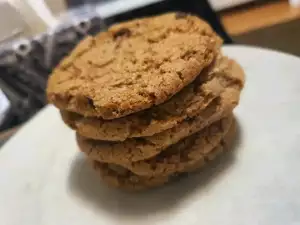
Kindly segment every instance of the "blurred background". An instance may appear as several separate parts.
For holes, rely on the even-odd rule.
[[[225,44],[244,44],[264,47],[283,51],[300,57],[300,0],[0,0],[0,145],[19,129],[22,125],[47,104],[44,92],[48,76],[57,64],[84,36],[104,30],[111,24],[137,17],[153,15],[169,11],[182,11],[196,14],[208,21],[224,40]]]

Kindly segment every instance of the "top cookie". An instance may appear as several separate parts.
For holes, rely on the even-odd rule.
[[[208,24],[197,17],[190,15],[179,15],[175,13],[170,13],[159,16],[135,20],[112,26],[107,32],[100,33],[95,37],[88,37],[79,44],[68,57],[64,59],[49,78],[47,92],[49,102],[55,104],[58,108],[78,113],[87,116],[100,117],[104,119],[114,119],[163,103],[195,79],[204,67],[208,66],[216,54],[221,42]]]
[[[123,141],[128,138],[151,136],[155,134],[171,128],[177,125],[187,118],[193,118],[207,107],[212,101],[223,93],[225,89],[234,85],[239,85],[241,90],[244,83],[244,73],[241,67],[235,61],[219,55],[209,67],[205,69],[196,79],[167,101],[159,105],[146,110],[113,120],[105,120],[95,117],[84,117],[76,113],[65,111],[60,112],[65,123],[78,132],[82,136],[93,139],[112,141]]]

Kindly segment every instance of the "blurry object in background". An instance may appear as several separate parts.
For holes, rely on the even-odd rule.
[[[19,13],[10,5],[6,2],[4,2],[0,1],[0,22],[1,20],[0,27],[0,43],[11,40],[15,38],[17,38],[28,28],[26,23],[24,21]],[[9,21],[9,23],[7,22],[3,22],[5,21]]]
[[[9,112],[9,119],[6,119],[6,124],[5,128],[17,125],[27,120],[47,103],[45,95],[46,84],[48,77],[52,70],[59,62],[63,57],[67,55],[82,38],[88,34],[94,34],[98,32],[102,29],[103,22],[98,15],[88,13],[83,15],[77,16],[72,15],[71,19],[67,20],[65,16],[58,25],[47,32],[40,35],[32,39],[23,39],[10,43],[2,44],[0,52],[0,87],[6,95],[11,105],[11,109]]]
[[[209,22],[217,33],[222,36],[226,43],[231,43],[232,41],[230,37],[227,34],[219,20],[218,16],[213,9],[210,4],[212,2],[216,8],[221,9],[228,7],[234,6],[241,3],[248,2],[254,0],[238,0],[232,1],[224,0],[220,1],[214,0],[190,0],[186,1],[180,0],[66,0],[66,6],[72,9],[75,8],[79,5],[94,5],[96,12],[100,15],[106,20],[108,24],[116,23],[135,18],[148,16],[155,15],[163,13],[170,11],[182,11],[195,14],[201,17]]]
[[[5,120],[7,116],[8,112],[10,108],[10,103],[6,96],[5,95],[2,91],[0,88],[0,129],[4,123]]]
[[[267,3],[263,3],[267,0],[262,1],[257,1],[256,4],[248,4],[241,7],[236,8],[222,12],[221,15],[222,22],[229,34],[233,35],[237,35],[255,30],[266,27],[300,18],[300,8],[295,8],[291,7],[287,0],[271,1],[268,0]]]
[[[290,5],[293,7],[300,7],[300,0],[289,0]]]
[[[121,1],[119,0],[65,0],[67,6],[73,8],[73,7],[77,7],[81,6],[85,4],[92,4],[101,3],[114,2]],[[141,0],[145,3],[142,4],[147,4],[147,1],[154,1],[152,0]],[[122,3],[128,4],[128,0],[121,0],[122,1],[124,2]],[[132,1],[137,1],[135,0],[129,0]],[[155,0],[158,1],[160,0]],[[118,10],[117,8],[116,10]]]
[[[287,0],[282,0],[278,1],[270,1],[264,4],[260,3],[247,5],[234,9],[222,12],[221,15],[222,21],[226,28],[233,38],[236,43],[254,45],[278,50],[300,56],[300,8],[291,7]]]
[[[249,3],[249,2],[258,1],[256,0],[209,0],[209,1],[211,4],[214,10],[222,10],[238,6],[242,4]]]
[[[41,16],[37,13],[42,10],[37,11],[32,8],[30,4],[30,3],[34,3],[34,5],[38,5],[39,3],[43,1],[44,0],[5,0],[17,13],[17,17],[21,17],[21,19],[26,26],[23,33],[22,37],[32,37],[32,36],[40,33],[45,31],[47,29],[47,25],[44,21],[43,17],[47,15],[43,12],[42,16]],[[1,21],[11,21],[10,16]],[[5,24],[9,25],[11,23],[9,22]],[[4,15],[7,13],[3,14]]]
[[[45,3],[54,16],[57,16],[61,13],[66,11],[67,9],[67,5],[66,0],[44,0]]]
[[[194,14],[200,17],[209,22],[215,31],[223,38],[225,43],[232,43],[232,40],[225,30],[219,19],[218,15],[216,13],[212,8],[208,0],[189,0],[185,1],[181,0],[163,0],[165,1],[152,0],[152,2],[157,2],[152,4],[139,8],[122,13],[118,15],[112,16],[108,18],[108,24],[117,23],[135,18],[148,16],[155,15],[163,13],[170,11],[180,11]],[[104,14],[108,15],[108,6],[105,12],[104,8],[101,8],[101,4],[100,4],[97,9],[97,10],[100,15]],[[106,3],[107,6],[110,3]],[[133,1],[137,2],[136,0]],[[129,0],[126,1],[129,2]]]
[[[272,49],[278,50],[284,52],[290,53],[295,55],[300,56],[300,19],[296,19],[298,20],[294,20],[287,22],[278,24],[259,29],[249,32],[234,36],[234,40],[238,43],[259,46]]]
[[[77,7],[84,4],[96,4],[99,9],[99,11],[104,18],[115,16],[119,14],[131,11],[136,9],[163,2],[164,0],[66,0],[66,7],[70,8]],[[235,7],[239,5],[259,0],[208,0],[214,10],[217,11]],[[53,4],[60,0],[46,0],[49,4]],[[201,0],[200,0],[197,2],[201,4]],[[186,4],[189,1],[185,1]]]

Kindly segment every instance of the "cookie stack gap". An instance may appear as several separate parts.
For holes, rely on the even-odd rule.
[[[158,16],[134,20],[112,26],[108,31],[85,39],[61,62],[50,77],[48,83],[47,94],[49,101],[59,108],[63,121],[76,132],[76,139],[80,149],[92,163],[93,167],[106,182],[112,185],[129,190],[140,190],[162,185],[183,173],[193,172],[203,166],[226,148],[234,138],[235,124],[232,112],[239,102],[240,93],[244,85],[244,71],[235,61],[223,56],[220,49],[222,41],[207,23],[195,16],[186,14],[169,13]]]

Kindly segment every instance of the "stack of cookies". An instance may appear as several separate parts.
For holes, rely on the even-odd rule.
[[[135,20],[112,26],[107,31],[85,39],[55,69],[48,82],[47,94],[49,101],[59,108],[64,122],[75,131],[80,150],[92,161],[94,168],[107,183],[124,189],[139,190],[161,185],[184,173],[192,172],[202,167],[225,149],[234,138],[235,132],[235,125],[232,112],[239,102],[239,96],[244,84],[244,73],[240,66],[234,61],[222,55],[220,48],[222,41],[207,23],[195,16],[179,13],[169,13],[159,16]]]

